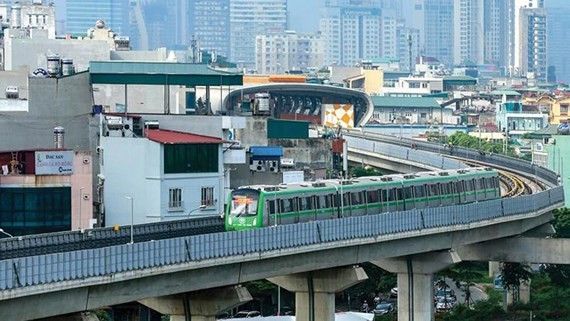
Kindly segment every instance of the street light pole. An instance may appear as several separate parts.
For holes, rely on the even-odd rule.
[[[82,228],[82,211],[83,193],[83,189],[84,191],[85,187],[80,187],[79,192],[80,196],[79,194],[79,230],[83,229]]]
[[[191,214],[195,211],[203,209],[207,208],[205,207],[207,206],[203,204],[201,205],[200,206],[189,211],[189,212],[187,216],[188,220],[189,219]]]
[[[1,227],[0,229],[0,233],[4,234],[10,237],[11,238],[15,237],[14,236],[7,232],[5,232]]]
[[[131,216],[130,235],[130,244],[133,244],[134,242],[134,234],[133,230],[134,220],[134,213],[133,204],[134,198],[129,196],[126,196],[126,199],[130,200],[130,212]]]

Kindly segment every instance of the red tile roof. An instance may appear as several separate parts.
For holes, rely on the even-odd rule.
[[[150,140],[163,144],[189,144],[222,143],[222,139],[214,137],[200,135],[189,133],[168,130],[160,129],[146,129],[146,137]]]

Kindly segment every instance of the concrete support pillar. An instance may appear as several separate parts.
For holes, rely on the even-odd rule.
[[[434,294],[433,273],[437,272],[460,260],[454,252],[438,252],[436,253],[423,254],[415,256],[374,261],[372,263],[392,273],[397,273],[398,291],[398,321],[434,321],[434,303],[433,298]]]
[[[308,272],[285,276],[281,276],[268,279],[269,281],[295,293],[296,297],[296,321],[335,321],[335,293],[350,287],[368,278],[362,267],[350,267],[348,268],[338,268]]]
[[[493,277],[498,273],[500,272],[500,262],[494,261],[489,261],[489,277]]]
[[[245,287],[237,286],[224,288],[212,289],[183,294],[144,299],[138,302],[160,313],[172,316],[170,321],[185,321],[188,314],[191,315],[192,321],[216,321],[215,316],[252,300],[250,293]]]

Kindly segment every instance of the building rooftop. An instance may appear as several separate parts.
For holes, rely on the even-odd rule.
[[[219,144],[223,142],[220,138],[213,137],[182,132],[160,129],[147,129],[146,132],[146,137],[150,140],[163,144]]]
[[[127,84],[150,85],[175,85],[196,86],[218,86],[243,85],[243,75],[213,69],[204,64],[177,63],[167,62],[102,61],[90,61],[89,66],[92,84]]]
[[[492,91],[490,94],[494,96],[500,96],[504,95],[509,96],[520,96],[522,95],[518,92],[513,90],[494,90],[496,91]]]
[[[441,108],[441,107],[434,98],[426,97],[398,97],[376,96],[371,97],[374,107],[383,107],[406,108]]]

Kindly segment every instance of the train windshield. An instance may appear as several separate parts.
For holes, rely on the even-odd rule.
[[[257,215],[258,202],[260,193],[258,191],[250,189],[240,189],[233,191],[232,196],[230,212],[231,216],[253,216]]]

